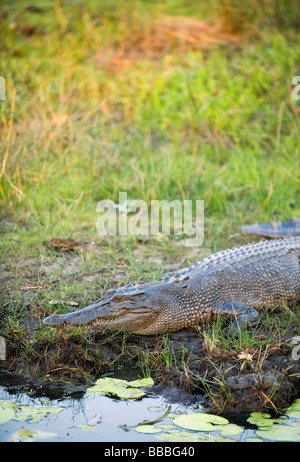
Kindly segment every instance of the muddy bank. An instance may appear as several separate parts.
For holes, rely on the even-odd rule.
[[[85,387],[99,375],[110,372],[121,373],[129,367],[137,367],[141,375],[151,375],[155,380],[155,392],[166,396],[169,401],[191,403],[200,401],[215,411],[236,414],[265,410],[277,411],[285,407],[300,395],[300,362],[292,359],[292,346],[286,341],[277,346],[272,345],[262,348],[248,348],[244,351],[230,351],[214,347],[208,348],[206,337],[201,330],[187,329],[167,336],[140,336],[116,334],[108,336],[92,333],[85,335],[77,331],[72,332],[57,331],[50,341],[46,336],[36,342],[31,352],[24,340],[17,340],[10,336],[6,337],[7,347],[6,361],[0,364],[9,376],[18,376],[30,386],[45,390],[50,387],[63,393],[71,393],[75,390],[84,392]]]
[[[188,369],[180,372],[173,367],[165,371],[164,377],[161,383],[162,392],[167,393],[170,388],[183,390],[187,393],[201,393],[203,402],[213,410],[230,414],[240,414],[257,411],[272,410],[276,412],[290,404],[292,400],[300,394],[300,361],[292,360],[291,347],[285,343],[280,346],[270,346],[264,349],[250,348],[243,352],[229,351],[213,348],[209,351],[199,341],[199,351],[195,350],[189,359]],[[183,339],[187,336],[192,343],[193,336],[191,332],[182,333]],[[174,349],[177,345],[178,339],[175,335]],[[166,391],[162,391],[165,385]]]

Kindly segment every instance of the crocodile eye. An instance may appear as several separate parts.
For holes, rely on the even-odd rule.
[[[117,296],[111,301],[115,302],[119,302],[123,300],[125,298],[122,296]]]

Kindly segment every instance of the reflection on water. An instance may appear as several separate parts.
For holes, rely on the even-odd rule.
[[[34,391],[23,387],[17,383],[10,383],[9,387],[0,385],[0,400],[7,402],[39,409],[39,412],[43,406],[62,407],[62,411],[56,414],[50,413],[43,415],[40,419],[31,418],[15,420],[21,414],[20,405],[14,416],[0,424],[0,441],[17,441],[26,439],[30,441],[34,440],[30,432],[34,432],[39,441],[46,441],[129,442],[153,442],[160,443],[174,439],[163,439],[167,432],[177,439],[178,431],[184,431],[173,423],[174,414],[201,412],[205,410],[201,404],[186,405],[173,403],[169,403],[168,400],[149,391],[146,396],[138,400],[122,400],[78,390],[72,397],[63,398],[53,397],[53,392],[50,398],[46,396],[38,397],[34,395]],[[229,422],[241,425],[241,433],[225,437],[238,441],[245,441],[259,436],[255,425],[250,425],[244,418],[243,425],[239,422]],[[285,424],[292,426],[281,425],[286,435],[293,429],[294,441],[300,441],[300,402],[292,419],[285,416]],[[160,433],[151,434],[139,433],[135,429],[138,424],[145,421],[153,421],[164,414],[171,407],[171,412],[154,426],[160,429]],[[213,431],[209,434],[202,432],[193,432],[188,435],[194,435],[220,436],[220,432]],[[274,424],[278,431],[279,421]],[[0,410],[0,423],[1,421],[1,408]],[[261,437],[267,435],[263,432]],[[263,425],[267,424],[265,419]]]
[[[16,402],[20,404],[32,406],[52,405],[65,407],[59,414],[46,416],[39,424],[31,424],[26,422],[11,420],[0,425],[0,441],[8,441],[15,432],[24,427],[29,430],[39,430],[53,433],[57,435],[48,441],[106,441],[110,442],[139,441],[158,441],[155,435],[137,433],[134,428],[128,428],[146,420],[153,420],[165,412],[170,404],[165,399],[155,396],[147,396],[140,400],[120,400],[111,398],[107,396],[95,395],[88,393],[80,398],[69,398],[58,400],[52,400],[45,398],[34,398],[25,393],[18,392],[14,394],[8,393],[4,387],[0,387],[0,399]],[[202,408],[172,404],[172,411],[185,412]],[[94,429],[86,430],[76,426],[81,425],[86,426],[92,421]],[[161,412],[154,412],[148,409],[155,406],[161,408]],[[165,418],[161,423],[170,423],[171,419]]]

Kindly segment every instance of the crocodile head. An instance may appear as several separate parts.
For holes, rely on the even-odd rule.
[[[114,290],[109,290],[103,298],[92,304],[86,307],[67,314],[54,314],[44,319],[43,323],[48,326],[56,328],[71,326],[82,326],[94,330],[100,331],[105,330],[121,331],[144,334],[158,333],[160,323],[159,319],[165,305],[166,297],[162,290],[155,290],[155,283],[149,283],[136,286],[130,285]],[[161,330],[164,331],[164,324]]]

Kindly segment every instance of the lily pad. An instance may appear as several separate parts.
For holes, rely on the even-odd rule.
[[[129,387],[150,387],[154,385],[154,382],[152,378],[150,377],[146,378],[140,379],[133,381],[126,382]]]
[[[284,425],[273,425],[273,426],[261,430],[257,430],[256,433],[259,437],[270,440],[275,441],[287,442],[289,441],[293,442],[300,441],[300,428],[296,426]]]
[[[157,436],[160,439],[165,440],[171,442],[200,442],[198,441],[205,442],[236,442],[236,440],[220,436],[216,436],[205,433],[194,433],[177,429],[175,430],[170,430],[167,432],[162,433]]]
[[[224,425],[224,427],[221,431],[221,435],[223,436],[227,436],[232,435],[230,436],[237,435],[243,433],[244,429],[240,426],[235,424],[227,424],[229,425]]]
[[[37,424],[42,422],[42,420],[38,419],[31,419],[27,420],[27,423],[33,424]]]
[[[246,439],[245,442],[262,442],[264,441],[260,438],[252,437],[250,437]]]
[[[158,438],[164,440],[171,442],[190,442],[201,441],[201,436],[197,433],[193,433],[177,429],[172,430],[171,428],[169,431],[162,433],[158,435]]]
[[[39,423],[41,419],[45,417],[49,414],[57,414],[64,410],[64,407],[46,406],[31,406],[21,405],[19,411],[14,415],[13,420],[22,421],[26,421],[30,423]]]
[[[125,380],[106,377],[97,380],[94,386],[87,389],[87,393],[104,394],[111,394],[117,396],[122,399],[138,399],[142,397],[146,394],[145,391],[135,386],[139,382],[140,386],[147,387],[152,386],[154,382],[151,378],[129,382]]]
[[[148,410],[152,412],[160,412],[164,410],[162,407],[155,406],[152,406],[148,407]]]
[[[49,414],[56,414],[62,411],[65,407],[47,406],[31,406],[23,405],[9,401],[1,400],[0,403],[0,423],[2,423],[11,420],[11,419],[19,421],[26,421],[30,423],[39,423],[41,419],[45,417]]]
[[[0,424],[8,421],[14,418],[17,408],[18,410],[18,405],[15,403],[9,401],[3,400],[1,400],[0,403]]]
[[[31,441],[48,439],[57,436],[57,434],[43,431],[21,429],[12,435],[10,440],[14,442],[31,442]]]
[[[191,430],[206,431],[211,431],[222,430],[229,422],[228,420],[222,417],[211,414],[205,413],[193,413],[189,414],[183,414],[175,417],[173,421],[177,426]]]
[[[286,415],[293,418],[300,418],[300,399],[296,399],[289,409],[287,410]]]
[[[157,428],[152,425],[138,425],[135,430],[140,433],[153,434],[162,432],[161,431],[161,429]]]
[[[83,430],[94,430],[95,426],[94,428],[94,425],[86,424],[88,425],[77,425],[76,428],[79,428]]]
[[[247,420],[248,422],[261,428],[270,427],[271,427],[275,424],[281,423],[285,421],[285,418],[282,418],[272,419],[270,414],[266,413],[258,412],[253,412]]]

